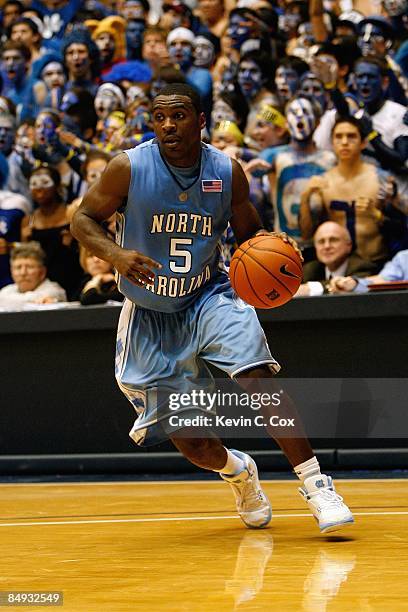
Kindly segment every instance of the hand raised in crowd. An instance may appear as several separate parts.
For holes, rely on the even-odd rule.
[[[124,126],[118,130],[114,132],[109,140],[109,144],[113,150],[121,150],[125,139],[125,135],[126,127]]]
[[[337,83],[338,77],[338,65],[335,59],[329,56],[325,55],[319,55],[312,57],[310,62],[310,66],[312,71],[317,78],[321,80],[325,87],[325,88],[330,89],[334,88]]]
[[[154,268],[159,269],[163,266],[158,262],[136,251],[121,248],[115,255],[114,259],[111,263],[116,270],[129,281],[140,287],[152,284],[155,274],[153,270]]]
[[[66,144],[77,149],[82,149],[84,146],[84,142],[77,136],[71,132],[58,128],[57,132],[62,143]]]

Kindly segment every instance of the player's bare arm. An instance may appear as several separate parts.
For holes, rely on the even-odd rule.
[[[269,232],[262,227],[262,223],[256,210],[249,200],[249,186],[244,171],[238,162],[232,159],[232,198],[231,202],[232,212],[232,216],[230,223],[238,244],[244,242],[256,234],[261,234],[277,236],[290,243],[295,249],[299,256],[303,260],[302,255],[295,240],[291,238],[285,233]]]
[[[92,186],[84,197],[80,206],[73,217],[71,225],[71,232],[85,248],[97,256],[111,263],[118,272],[132,282],[139,286],[151,283],[154,277],[153,269],[162,267],[159,263],[137,251],[124,249],[112,241],[101,226],[101,222],[112,216],[122,205],[128,194],[131,173],[129,160],[127,154],[120,154],[111,161],[99,180]]]

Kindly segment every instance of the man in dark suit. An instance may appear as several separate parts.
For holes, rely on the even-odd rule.
[[[358,255],[352,252],[352,240],[347,229],[332,221],[328,221],[321,224],[317,229],[313,237],[316,254],[316,260],[306,263],[303,269],[303,281],[295,297],[321,295],[328,292],[327,285],[332,278],[342,276],[367,276],[377,273],[378,267],[374,264],[364,260]]]

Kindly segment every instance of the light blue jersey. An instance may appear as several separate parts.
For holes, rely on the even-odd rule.
[[[165,439],[181,426],[173,428],[169,424],[170,411],[162,392],[187,392],[204,388],[213,389],[213,379],[208,363],[234,377],[247,370],[265,365],[275,372],[280,368],[271,354],[254,308],[246,304],[234,294],[227,275],[219,270],[219,242],[231,216],[232,182],[232,164],[228,156],[208,145],[202,145],[200,174],[194,179],[172,168],[162,158],[155,139],[127,152],[131,166],[131,179],[127,204],[118,214],[119,222],[117,241],[123,247],[136,250],[160,262],[164,267],[156,272],[155,285],[148,288],[138,287],[121,277],[119,288],[126,296],[119,323],[116,348],[116,376],[119,387],[132,404],[137,414],[130,436],[138,444],[154,444]],[[192,412],[193,406],[186,406],[186,411]]]
[[[206,285],[218,277],[220,252],[219,242],[231,215],[232,167],[230,159],[212,146],[203,144],[201,151],[201,170],[197,178],[190,181],[190,186],[184,189],[161,156],[157,140],[153,140],[126,151],[130,161],[131,178],[126,206],[118,212],[118,222],[117,242],[124,248],[138,251],[162,264],[162,268],[156,272],[155,283],[146,288],[138,287],[123,277],[119,277],[119,289],[130,300],[143,308],[169,313],[182,310],[192,304]]]

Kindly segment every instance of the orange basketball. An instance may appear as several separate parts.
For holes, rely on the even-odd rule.
[[[278,307],[289,301],[297,291],[302,280],[302,264],[300,258],[293,247],[280,238],[266,235],[262,235],[250,239],[244,243],[236,250],[232,258],[229,273],[232,286],[238,295],[247,303],[257,308],[264,309]]]

